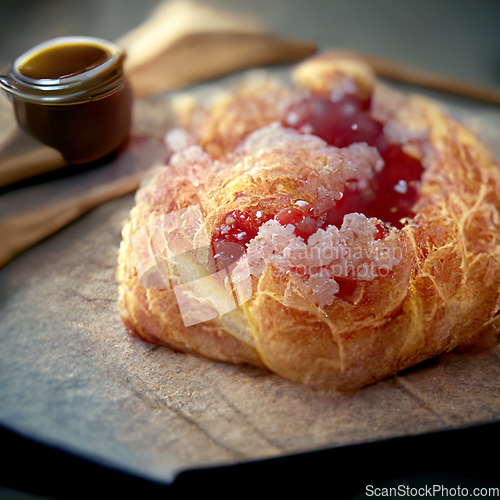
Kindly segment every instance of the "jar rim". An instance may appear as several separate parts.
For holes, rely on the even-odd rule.
[[[124,50],[114,43],[97,37],[77,36],[64,36],[51,39],[36,45],[17,58],[12,65],[12,69],[18,79],[29,84],[45,86],[59,85],[69,85],[91,79],[105,72],[116,64],[124,55]],[[71,45],[94,46],[102,49],[110,55],[109,59],[95,67],[73,76],[53,79],[36,79],[28,77],[22,73],[19,69],[23,64],[38,54],[50,48],[55,48],[67,45]]]
[[[112,42],[97,37],[81,36],[65,36],[51,39],[36,45],[24,53],[15,60],[2,80],[4,90],[22,99],[35,102],[50,104],[65,104],[81,102],[86,100],[100,98],[116,91],[123,85],[123,73],[122,62],[125,56],[124,49]],[[70,45],[95,46],[110,55],[103,63],[72,76],[50,79],[39,79],[31,78],[23,74],[20,69],[24,63],[48,49]]]

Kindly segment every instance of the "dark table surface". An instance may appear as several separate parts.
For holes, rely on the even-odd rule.
[[[494,423],[482,427],[344,448],[239,466],[184,473],[170,488],[103,467],[29,440],[6,429],[0,429],[0,440],[4,465],[0,469],[0,498],[34,498],[38,495],[59,498],[101,497],[105,494],[127,497],[138,494],[151,497],[206,491],[235,494],[244,491],[255,493],[265,491],[267,480],[282,494],[292,485],[308,487],[312,493],[316,488],[328,486],[331,498],[363,496],[367,484],[387,486],[408,485],[415,488],[436,484],[451,488],[461,485],[468,488],[498,486],[500,478],[493,459],[489,459],[489,449],[498,449],[500,426]],[[321,48],[344,47],[382,56],[480,83],[500,87],[500,3],[496,0],[252,0],[204,0],[203,3],[234,12],[259,17],[276,33],[316,41]],[[36,43],[56,36],[81,34],[116,39],[139,24],[159,1],[153,0],[3,0],[0,4],[0,67],[8,63]]]

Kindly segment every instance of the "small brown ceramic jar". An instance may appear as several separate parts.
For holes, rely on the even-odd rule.
[[[131,123],[132,93],[123,73],[124,51],[115,44],[101,39],[88,37],[61,37],[39,44],[18,58],[4,75],[0,75],[0,85],[6,92],[13,104],[17,121],[22,128],[43,143],[60,151],[69,163],[84,163],[101,158],[111,153],[127,140]]]

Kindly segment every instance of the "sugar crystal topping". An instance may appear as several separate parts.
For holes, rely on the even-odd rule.
[[[294,233],[295,229],[293,225],[283,226],[273,219],[261,225],[257,236],[248,244],[246,256],[251,274],[256,277],[260,276],[266,265],[270,265],[279,275],[296,278],[302,292],[314,296],[316,302],[321,306],[330,305],[339,286],[334,278],[341,278],[359,280],[372,280],[380,276],[387,275],[402,258],[402,253],[395,233],[383,239],[377,239],[378,229],[378,221],[357,213],[346,215],[340,229],[334,226],[329,226],[325,229],[318,229],[306,242]]]
[[[339,293],[341,282],[364,282],[388,275],[402,259],[399,232],[403,219],[413,216],[412,208],[417,200],[423,168],[418,158],[420,135],[402,129],[395,121],[376,119],[371,113],[371,98],[358,98],[347,83],[329,95],[298,94],[268,116],[281,115],[281,121],[268,122],[245,134],[235,133],[234,140],[242,136],[236,147],[222,154],[227,145],[218,146],[219,136],[213,135],[215,157],[209,143],[193,146],[192,137],[175,129],[165,139],[173,154],[169,163],[175,169],[184,168],[185,181],[205,184],[208,190],[205,199],[218,197],[211,243],[218,268],[229,267],[234,261],[232,280],[237,283],[251,276],[259,278],[268,266],[275,276],[284,276],[296,285],[292,288],[322,307],[331,305]],[[245,99],[247,113],[253,108]],[[241,247],[242,252],[234,252],[234,245]],[[232,259],[238,254],[238,263]]]

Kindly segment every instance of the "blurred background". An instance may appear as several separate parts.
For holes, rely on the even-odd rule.
[[[198,2],[228,11],[261,19],[273,33],[316,41],[321,48],[349,48],[406,62],[417,66],[490,85],[500,86],[500,1],[494,0],[198,0]],[[56,36],[71,35],[90,35],[115,40],[141,23],[160,0],[0,0],[0,29],[2,41],[0,45],[0,67],[12,61],[19,55],[37,43]]]

